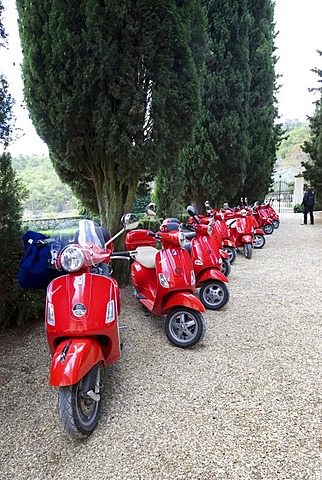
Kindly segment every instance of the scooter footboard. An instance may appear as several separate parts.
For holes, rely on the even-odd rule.
[[[100,361],[104,361],[104,358],[101,346],[97,341],[91,338],[73,338],[71,339],[65,340],[59,344],[53,355],[50,376],[50,385],[59,387],[72,385],[76,383],[88,373],[91,368]]]
[[[170,310],[171,308],[183,306],[200,312],[204,312],[205,308],[198,298],[193,295],[192,293],[188,292],[178,292],[168,297],[163,307],[163,310],[166,311]]]

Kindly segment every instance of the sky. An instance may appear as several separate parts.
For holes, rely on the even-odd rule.
[[[289,119],[304,121],[313,114],[314,110],[313,102],[318,99],[318,96],[308,92],[308,88],[318,87],[318,76],[311,71],[312,67],[322,69],[322,59],[315,50],[322,50],[322,32],[320,28],[322,13],[322,0],[275,0],[275,19],[277,36],[275,42],[277,49],[276,54],[279,58],[276,67],[276,73],[283,75],[279,80],[281,87],[277,96],[279,112],[282,121]],[[21,154],[37,154],[48,153],[47,147],[38,136],[29,117],[27,109],[23,105],[23,85],[20,73],[20,67],[22,56],[17,24],[17,16],[14,0],[2,0],[5,8],[3,19],[4,26],[9,37],[7,50],[1,48],[0,65],[0,71],[6,76],[10,86],[10,91],[16,102],[14,112],[17,118],[16,127],[20,129],[23,134],[21,138],[9,147],[10,153],[14,156]]]

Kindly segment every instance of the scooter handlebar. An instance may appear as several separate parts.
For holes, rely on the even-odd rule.
[[[124,259],[129,260],[135,252],[136,251],[120,251],[118,252],[112,252],[111,254],[111,258],[118,259]]]

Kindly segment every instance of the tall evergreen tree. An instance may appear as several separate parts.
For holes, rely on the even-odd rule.
[[[204,2],[207,13],[210,52],[206,64],[206,72],[204,78],[203,111],[198,125],[195,131],[193,143],[182,152],[181,161],[184,174],[184,181],[186,196],[185,201],[194,203],[198,210],[202,209],[205,200],[210,200],[213,205],[218,204],[226,200],[232,200],[236,195],[245,179],[249,156],[248,147],[249,143],[248,130],[250,74],[248,49],[249,19],[246,0],[207,0]]]
[[[86,206],[99,212],[103,225],[109,224],[112,230],[118,228],[120,215],[130,208],[140,177],[148,171],[152,174],[162,165],[166,168],[178,156],[178,152],[190,137],[195,124],[199,101],[199,83],[196,64],[196,53],[191,46],[191,21],[198,6],[197,0],[180,1],[176,0],[143,0],[122,2],[90,0],[70,0],[64,3],[57,0],[17,0],[21,40],[24,54],[23,69],[25,99],[37,132],[49,147],[50,156],[61,179],[70,185]]]
[[[304,174],[304,178],[313,184],[317,194],[317,196],[321,198],[322,194],[322,87],[320,88],[314,88],[309,90],[316,92],[317,90],[320,94],[320,98],[315,104],[315,110],[313,116],[309,120],[310,136],[309,140],[304,142],[303,151],[309,154],[311,160],[301,163],[305,169]],[[322,83],[322,69],[316,68],[312,70],[317,74],[320,79],[318,81]],[[322,55],[322,51],[316,51],[321,57]]]
[[[276,88],[276,79],[275,70],[276,58],[274,54],[274,25],[273,21],[274,13],[274,3],[270,0],[248,0],[248,7],[251,19],[249,33],[249,63],[251,75],[249,114],[249,161],[247,167],[247,174],[242,188],[239,192],[240,195],[245,196],[252,202],[263,199],[269,190],[272,180],[272,175],[276,158],[276,147],[280,139],[281,125],[275,123],[278,116],[275,97]]]

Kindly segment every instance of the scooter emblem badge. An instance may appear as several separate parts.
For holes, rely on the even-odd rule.
[[[79,304],[75,304],[72,309],[73,314],[77,317],[81,317],[85,315],[86,311],[87,311],[85,306],[83,304],[77,303]]]

